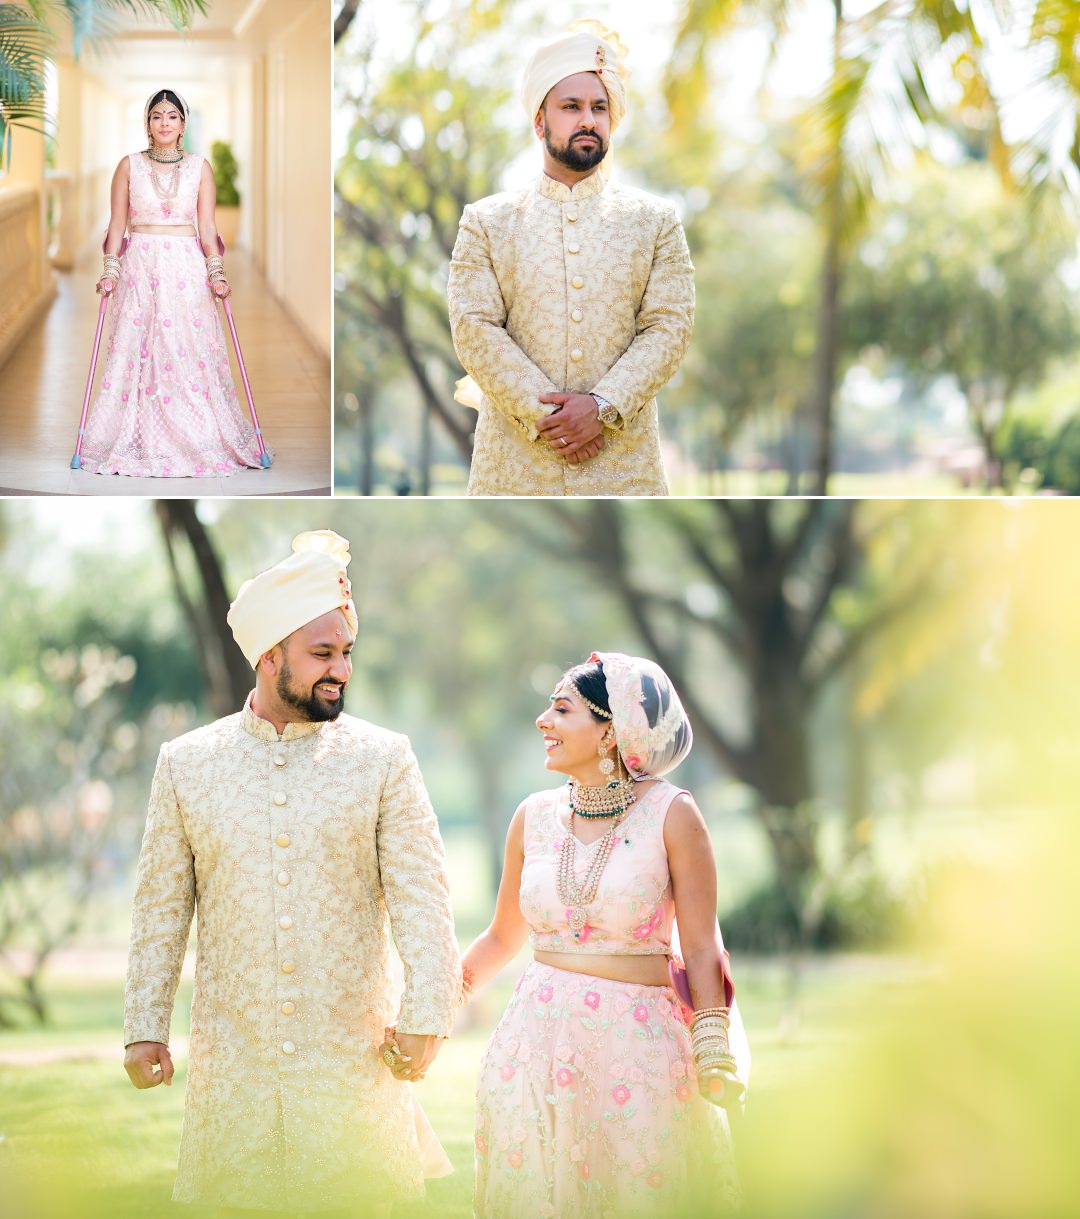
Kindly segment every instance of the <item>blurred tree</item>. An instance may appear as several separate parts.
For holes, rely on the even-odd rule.
[[[995,102],[983,69],[984,40],[978,23],[988,17],[961,0],[889,0],[854,18],[842,0],[832,0],[833,32],[829,78],[818,99],[800,116],[795,165],[803,198],[815,212],[822,239],[813,392],[807,407],[816,431],[810,490],[816,495],[826,494],[833,461],[834,408],[842,346],[842,286],[870,201],[898,156],[924,140],[923,129],[932,124],[976,128],[987,135],[988,153],[1003,174],[1009,172]],[[764,21],[770,30],[773,57],[789,32],[800,7],[789,0],[772,0],[764,7],[730,0],[686,0],[666,76],[665,92],[670,124],[665,140],[677,157],[690,146],[714,144],[710,49],[742,23]],[[961,96],[945,105],[940,80],[945,73]]]
[[[970,424],[984,451],[986,486],[1002,486],[1004,474],[998,440],[1019,392],[1040,382],[1053,358],[1073,352],[1080,338],[1080,303],[1065,271],[1079,238],[1076,224],[1053,195],[1042,195],[1034,212],[1018,195],[1005,193],[991,170],[972,165],[947,171],[923,164],[906,200],[883,206],[863,243],[860,262],[850,272],[847,326],[854,342],[879,346],[901,363],[908,374],[924,384],[945,374],[954,378],[966,401]]]
[[[805,500],[797,506],[764,499],[741,501],[722,499],[702,503],[650,505],[649,515],[601,499],[584,506],[545,504],[556,530],[537,530],[523,513],[517,515],[518,529],[544,547],[556,546],[590,569],[632,620],[648,654],[664,667],[680,691],[698,737],[724,769],[756,792],[758,815],[769,838],[778,880],[797,924],[801,948],[815,944],[829,887],[818,853],[821,807],[812,764],[811,724],[823,690],[846,669],[885,625],[931,594],[934,567],[932,547],[918,552],[912,536],[905,544],[903,579],[886,582],[865,571],[864,556],[871,534],[892,522],[895,511],[880,519],[849,501]],[[708,679],[720,662],[732,677],[721,692]],[[661,571],[654,561],[659,553],[667,558]],[[733,716],[734,702],[741,704],[742,716]]]
[[[451,342],[445,295],[447,270],[462,210],[467,203],[494,192],[497,175],[511,155],[512,139],[496,118],[509,97],[508,90],[477,82],[475,65],[459,50],[491,29],[494,19],[477,5],[448,18],[455,30],[433,27],[419,7],[414,50],[386,68],[375,58],[382,45],[374,33],[348,57],[340,52],[338,79],[350,87],[340,102],[354,117],[346,152],[336,169],[335,228],[338,438],[354,425],[349,410],[365,422],[388,400],[388,386],[401,377],[408,378],[422,405],[417,470],[398,470],[422,494],[430,493],[435,449],[433,422],[465,463],[469,463],[475,415],[453,402],[453,384],[462,373]],[[393,417],[397,452],[417,451],[417,443],[402,434],[402,419]]]
[[[232,600],[226,589],[222,567],[210,535],[200,519],[194,501],[185,499],[157,500],[155,506],[177,599],[189,629],[198,660],[207,701],[216,717],[234,713],[244,702],[253,685],[252,669],[234,641],[226,617]],[[194,568],[195,590],[189,589],[179,548],[185,542],[190,563]]]
[[[115,785],[134,771],[139,758],[140,728],[120,717],[124,691],[135,674],[134,660],[113,650],[91,646],[43,653],[40,674],[19,673],[14,696],[0,707],[0,1027],[18,1026],[20,1011],[41,1024],[48,1019],[42,976],[56,950],[66,946],[86,920],[89,899],[111,875],[106,846],[113,837],[116,806]]]

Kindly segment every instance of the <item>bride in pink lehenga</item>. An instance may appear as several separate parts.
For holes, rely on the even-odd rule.
[[[190,108],[175,90],[161,88],[148,99],[144,114],[149,147],[124,158],[112,176],[111,214],[98,293],[115,284],[114,318],[98,397],[88,422],[82,448],[82,468],[95,473],[161,477],[218,477],[261,464],[256,434],[242,413],[230,373],[226,343],[214,296],[230,294],[217,244],[215,181],[206,158],[183,152],[182,139]]]

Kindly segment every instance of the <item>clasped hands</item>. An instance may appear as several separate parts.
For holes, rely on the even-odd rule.
[[[405,1082],[420,1082],[424,1077],[440,1048],[440,1039],[433,1035],[422,1035],[397,1033],[394,1026],[384,1028],[384,1040],[379,1049],[380,1057],[395,1079]]]
[[[604,426],[598,415],[597,403],[589,394],[549,392],[539,396],[540,403],[556,405],[557,409],[534,425],[541,439],[570,464],[579,464],[598,455],[605,448]]]

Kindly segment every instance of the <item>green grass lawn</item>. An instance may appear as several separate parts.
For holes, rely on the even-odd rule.
[[[30,1192],[10,1209],[0,1200],[0,1213],[23,1219],[141,1219],[171,1213],[169,1198],[182,1118],[184,1070],[180,1063],[174,1087],[137,1092],[121,1070],[122,982],[62,979],[51,986],[53,1025],[48,1029],[0,1033],[0,1173],[4,1194],[19,1182]],[[883,992],[901,994],[911,978],[911,966],[887,957],[811,962],[806,970],[799,1033],[781,1035],[787,977],[781,963],[742,963],[739,974],[740,1001],[754,1052],[753,1097],[767,1097],[809,1073],[820,1060],[866,1028],[868,1000],[880,1003]],[[458,1034],[447,1043],[429,1077],[418,1089],[423,1105],[456,1170],[453,1176],[430,1183],[426,1202],[395,1209],[395,1219],[429,1216],[463,1219],[471,1215],[473,1082],[483,1047],[509,993],[508,983],[483,993],[465,1013]],[[178,997],[174,1036],[186,1035],[190,991],[186,984]],[[205,1212],[186,1207],[175,1213],[202,1219]]]

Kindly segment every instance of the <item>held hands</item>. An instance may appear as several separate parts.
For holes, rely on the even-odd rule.
[[[539,396],[540,403],[555,404],[558,408],[535,425],[541,439],[570,464],[576,465],[597,456],[605,446],[603,423],[599,420],[596,402],[590,395],[550,392]]]
[[[162,1083],[171,1087],[174,1070],[173,1064],[167,1046],[161,1043],[141,1041],[132,1043],[126,1050],[124,1064],[125,1069],[133,1085],[140,1090],[155,1087]]]
[[[395,1078],[403,1082],[418,1082],[424,1078],[440,1047],[440,1039],[433,1035],[398,1034],[392,1025],[384,1030],[384,1040],[379,1049],[380,1057]]]

